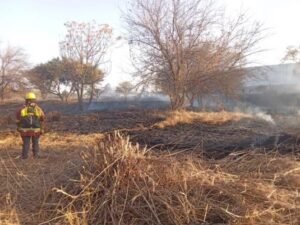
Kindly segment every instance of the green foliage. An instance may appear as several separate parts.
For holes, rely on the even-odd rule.
[[[79,84],[88,85],[92,83],[103,79],[103,72],[100,70],[90,65],[86,64],[82,64],[76,61],[69,60],[65,58],[61,59],[59,58],[55,58],[47,62],[39,65],[33,68],[29,73],[30,81],[45,94],[49,93],[58,96],[62,100],[67,101],[68,97],[74,92],[74,90]],[[82,75],[82,71],[84,71],[84,76]]]

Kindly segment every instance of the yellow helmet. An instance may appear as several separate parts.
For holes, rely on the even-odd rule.
[[[25,99],[28,100],[35,100],[36,99],[36,95],[32,92],[28,92],[27,94],[26,92]]]

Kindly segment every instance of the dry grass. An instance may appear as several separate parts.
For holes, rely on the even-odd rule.
[[[52,188],[62,186],[68,183],[70,179],[78,174],[78,171],[82,162],[80,155],[80,151],[85,151],[96,144],[95,139],[101,138],[101,134],[85,135],[77,135],[70,133],[47,133],[41,139],[41,144],[42,150],[40,159],[34,159],[30,157],[27,161],[20,159],[21,147],[21,139],[15,131],[10,133],[1,134],[0,145],[0,212],[0,224],[8,225],[17,224],[37,224],[50,216],[43,214],[41,207],[45,204],[45,200],[50,193]]]
[[[235,112],[228,112],[224,111],[218,112],[196,112],[180,110],[181,111],[172,111],[168,113],[164,121],[156,123],[153,127],[164,128],[168,126],[174,126],[178,124],[184,123],[185,124],[190,124],[196,122],[200,122],[214,124],[222,124],[231,121],[237,121],[243,118],[251,118],[251,116],[243,113]]]
[[[179,133],[184,143],[192,143],[188,137],[197,136],[208,136],[219,140],[228,131],[227,126],[218,126],[228,122],[248,118],[248,115],[224,112],[214,113],[199,113],[182,111],[148,117],[143,114],[101,114],[81,115],[77,126],[74,122],[78,117],[68,116],[68,124],[64,115],[58,119],[48,119],[51,130],[41,138],[42,158],[37,160],[31,159],[25,161],[19,160],[21,141],[17,133],[7,131],[0,133],[0,183],[6,185],[0,185],[0,225],[41,224],[70,225],[107,224],[111,225],[140,224],[166,225],[173,224],[201,225],[232,224],[248,225],[252,224],[293,225],[300,225],[300,166],[299,157],[291,154],[283,156],[275,153],[265,153],[260,149],[233,153],[220,160],[209,160],[202,157],[199,152],[171,153],[166,148],[164,152],[156,152],[149,148],[143,148],[130,142],[128,137],[119,133],[103,134],[98,131],[116,129],[125,125],[130,129],[140,122],[155,133],[160,129],[151,129],[153,123],[158,128],[173,126],[181,123],[192,124],[181,131],[175,127],[164,132]],[[241,131],[248,135],[253,135],[253,128],[229,123],[229,129],[232,133],[231,138],[241,139]],[[144,128],[136,131],[144,134],[149,142],[149,135]],[[265,128],[265,124],[256,121],[255,125]],[[159,143],[166,138],[159,132]],[[221,144],[232,139],[223,138]],[[204,123],[217,125],[211,127]],[[164,119],[161,123],[156,123],[160,119]]]
[[[13,205],[15,204],[12,202],[12,198],[10,194],[7,194],[5,197],[5,199],[2,198],[2,201],[5,200],[4,206],[5,204],[5,206],[3,210],[0,210],[0,224],[3,225],[16,225],[20,224],[19,217],[16,210]]]
[[[56,218],[50,221],[62,224],[179,224],[241,224],[296,224],[300,223],[299,192],[298,180],[300,173],[300,163],[290,157],[282,158],[273,154],[251,153],[241,153],[232,155],[220,161],[203,161],[195,153],[187,154],[153,153],[146,149],[142,149],[137,145],[132,145],[129,140],[116,133],[106,137],[94,148],[88,152],[83,153],[82,157],[85,163],[80,172],[80,178],[72,182],[66,189],[54,189],[56,194],[54,198],[58,205]]]

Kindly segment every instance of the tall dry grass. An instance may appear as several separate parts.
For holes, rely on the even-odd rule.
[[[168,115],[164,115],[164,120],[153,125],[155,126],[153,127],[164,128],[168,126],[174,126],[178,124],[190,124],[196,122],[201,122],[213,124],[222,124],[231,121],[237,121],[242,119],[243,118],[249,118],[252,116],[243,113],[237,112],[229,112],[225,111],[217,112],[197,112],[181,110],[177,110],[179,111],[171,111],[166,114]]]
[[[0,224],[8,225],[31,224],[84,225],[93,224],[167,224],[185,224],[190,225],[205,224],[253,224],[296,225],[300,224],[300,167],[299,156],[286,155],[282,156],[275,153],[265,153],[260,150],[234,153],[220,160],[208,160],[196,153],[183,153],[155,152],[130,143],[129,138],[116,133],[108,135],[97,133],[82,135],[65,132],[51,132],[44,135],[41,140],[46,158],[24,163],[15,158],[20,152],[20,139],[16,139],[17,135],[7,134],[0,141],[1,158],[0,163],[0,181],[6,185],[0,186]],[[219,124],[247,117],[247,115],[222,112],[214,113],[175,112],[163,117],[165,120],[155,125],[162,128],[180,123],[191,123],[198,121]],[[81,151],[81,159],[74,154]]]
[[[4,202],[5,207],[2,207],[4,208],[0,210],[0,224],[3,225],[19,225],[20,223],[19,216],[15,207],[14,208],[14,203],[11,195],[9,194],[7,194],[0,199]]]
[[[49,209],[56,211],[56,215],[41,224],[68,224],[72,225],[87,224],[113,224],[160,224],[164,225],[173,224],[179,225],[184,224],[252,224],[297,225],[300,221],[300,201],[298,181],[300,174],[300,162],[288,156],[284,157],[274,154],[264,154],[260,152],[248,153],[242,152],[233,154],[224,159],[216,161],[204,161],[195,153],[188,154],[172,153],[154,153],[145,148],[130,143],[128,138],[123,137],[118,133],[104,137],[91,151],[81,153],[84,164],[80,172],[80,177],[71,181],[63,188],[55,188],[50,200],[56,203],[57,207]]]
[[[31,224],[35,225],[42,221],[46,220],[51,214],[48,212],[44,213],[42,209],[46,198],[50,195],[53,187],[59,187],[68,183],[70,179],[74,177],[78,172],[82,161],[79,152],[85,150],[94,145],[92,141],[98,138],[101,134],[83,135],[64,133],[47,133],[41,137],[41,153],[39,159],[33,159],[31,150],[27,160],[20,159],[21,151],[21,139],[16,132],[8,132],[6,133],[1,133],[0,140],[0,225],[16,225]]]

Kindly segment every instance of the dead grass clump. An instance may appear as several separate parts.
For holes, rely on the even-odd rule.
[[[10,193],[9,193],[0,198],[4,203],[0,209],[0,224],[3,225],[17,225],[21,224],[19,220],[19,217],[14,206],[13,206],[14,204]],[[3,205],[5,206],[3,209]]]
[[[218,112],[196,112],[190,111],[181,110],[177,111],[172,111],[168,113],[164,121],[155,124],[154,126],[159,128],[163,128],[169,126],[174,126],[178,124],[190,124],[196,121],[213,124],[222,124],[231,121],[237,121],[242,119],[243,118],[250,118],[251,116],[249,115],[237,112],[228,112],[224,111]]]
[[[100,133],[84,134],[80,134],[69,132],[49,132],[41,136],[41,146],[45,147],[46,148],[54,148],[62,150],[73,149],[79,149],[83,150],[91,146],[94,146],[95,142],[95,140],[101,139],[104,135]]]
[[[300,163],[296,156],[290,155],[280,155],[275,152],[264,153],[257,151],[247,151],[249,152],[232,153],[227,157],[221,160],[222,165],[220,166],[228,172],[233,173],[242,177],[250,177],[253,179],[267,181],[271,184],[279,187],[283,189],[287,189],[295,191],[300,191]]]
[[[69,179],[77,175],[82,161],[80,157],[78,148],[84,149],[84,146],[78,146],[79,140],[77,143],[77,150],[75,145],[68,145],[63,149],[59,148],[59,143],[55,143],[49,144],[42,141],[41,146],[40,159],[35,159],[31,157],[32,153],[30,151],[30,156],[26,161],[19,158],[22,148],[10,142],[10,137],[4,145],[0,145],[0,154],[1,152],[0,162],[0,224],[10,225],[23,224],[39,224],[51,215],[51,212],[44,212],[41,208],[50,191],[53,187],[60,186],[68,183]]]
[[[19,225],[21,224],[18,218],[18,216],[15,209],[5,209],[4,211],[0,210],[0,224],[3,225]]]
[[[2,150],[8,150],[6,149],[18,147],[21,149],[21,144],[22,140],[18,132],[16,131],[12,131],[14,132],[0,132],[0,151],[1,153],[0,160],[3,156],[2,152],[3,153],[4,151]]]
[[[226,165],[224,160],[217,162],[204,162],[194,154],[184,154],[154,153],[131,144],[127,138],[123,138],[119,133],[107,136],[100,141],[96,147],[87,152],[82,153],[84,164],[80,172],[80,178],[73,181],[64,188],[54,188],[55,194],[51,197],[56,199],[58,215],[50,221],[62,224],[156,224],[191,224],[242,224],[296,224],[300,221],[299,206],[299,195],[296,189],[288,190],[277,186],[268,179],[261,179],[251,173],[246,176],[244,172],[247,171],[247,163],[240,159],[239,164],[246,163],[245,168],[240,167],[235,174],[234,168]]]
[[[52,122],[57,122],[61,120],[61,113],[57,111],[52,111],[48,113],[47,114],[47,121]]]

